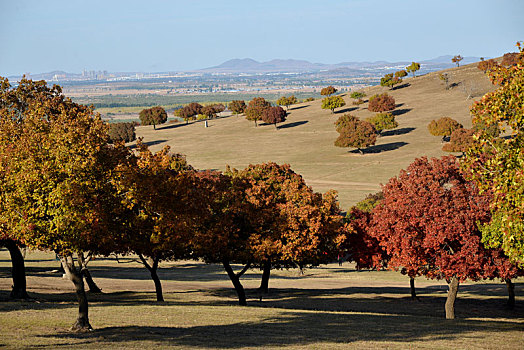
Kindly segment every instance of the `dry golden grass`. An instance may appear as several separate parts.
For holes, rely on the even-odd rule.
[[[104,294],[90,296],[90,318],[95,331],[85,334],[70,333],[68,329],[74,320],[77,309],[71,283],[52,271],[58,267],[53,255],[37,252],[27,254],[28,292],[37,300],[24,302],[6,301],[9,288],[9,255],[4,249],[0,253],[0,348],[34,348],[143,349],[152,347],[186,349],[218,348],[225,349],[283,348],[290,349],[363,349],[403,349],[407,348],[428,349],[515,349],[521,347],[524,328],[524,308],[518,299],[515,311],[504,310],[506,294],[504,285],[496,282],[482,283],[466,283],[461,285],[456,306],[457,320],[445,320],[443,307],[446,290],[445,282],[416,280],[420,301],[412,301],[409,297],[409,280],[396,272],[355,271],[347,262],[341,268],[336,264],[306,270],[305,276],[299,276],[296,270],[275,271],[270,281],[270,293],[261,303],[255,290],[260,280],[260,271],[250,270],[242,280],[247,289],[249,307],[236,306],[235,294],[227,277],[220,266],[188,261],[163,264],[160,270],[166,302],[156,303],[152,283],[145,268],[128,257],[118,264],[114,259],[98,259],[92,262],[91,271]],[[522,295],[524,284],[516,284],[517,296]]]
[[[244,168],[249,164],[271,161],[291,164],[293,170],[303,175],[309,185],[318,191],[337,190],[342,209],[346,209],[362,199],[369,193],[379,191],[381,183],[385,183],[419,156],[437,157],[443,155],[441,138],[431,136],[426,127],[432,119],[448,116],[459,121],[466,127],[471,127],[469,109],[474,99],[466,99],[472,89],[476,99],[492,88],[488,78],[473,64],[446,70],[450,78],[450,84],[458,84],[447,91],[437,72],[414,78],[408,78],[404,81],[408,86],[390,90],[384,87],[371,87],[363,90],[369,96],[376,93],[387,92],[395,98],[398,105],[395,113],[399,126],[395,131],[387,131],[363,156],[354,150],[335,147],[334,141],[338,135],[333,124],[341,114],[348,112],[364,119],[374,114],[367,110],[367,103],[357,107],[352,105],[352,99],[347,95],[343,95],[347,105],[333,113],[321,109],[319,100],[292,106],[287,121],[276,131],[272,124],[256,127],[242,116],[234,116],[210,121],[207,129],[202,121],[186,124],[167,124],[154,131],[152,126],[137,127],[137,135],[144,137],[144,141],[151,144],[154,151],[166,145],[171,146],[173,151],[187,155],[188,160],[195,168],[224,170],[226,163],[237,168]]]

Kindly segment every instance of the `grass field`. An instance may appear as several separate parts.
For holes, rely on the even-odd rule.
[[[259,270],[250,270],[243,279],[248,295],[248,307],[236,306],[236,296],[226,275],[219,266],[190,261],[163,264],[159,273],[163,283],[166,302],[156,303],[152,283],[145,268],[128,257],[118,263],[113,259],[96,259],[89,268],[104,294],[90,296],[90,319],[95,331],[79,334],[67,331],[75,318],[77,310],[72,284],[53,271],[58,267],[53,255],[37,252],[27,254],[28,290],[35,301],[6,301],[10,284],[8,252],[0,249],[0,348],[119,348],[136,349],[154,347],[244,349],[254,348],[319,349],[332,348],[399,349],[412,348],[435,349],[516,349],[522,346],[524,330],[524,308],[518,297],[524,292],[524,284],[516,283],[517,307],[511,311],[504,309],[506,294],[505,285],[495,282],[461,284],[456,307],[457,320],[445,320],[443,307],[447,286],[441,281],[416,280],[420,301],[412,301],[409,297],[409,279],[396,272],[355,271],[350,264],[334,264],[306,270],[304,276],[299,276],[296,270],[275,271],[270,281],[270,294],[260,301],[256,292],[261,276]]]
[[[436,72],[419,77],[405,79],[405,86],[394,90],[378,86],[364,89],[368,96],[376,93],[387,92],[395,98],[398,106],[394,113],[399,124],[396,130],[386,131],[378,140],[376,145],[368,148],[362,156],[355,150],[334,147],[334,141],[338,135],[333,124],[341,114],[349,112],[363,119],[375,114],[367,111],[367,103],[357,107],[352,105],[352,99],[344,94],[346,105],[333,114],[328,110],[321,110],[321,100],[294,105],[290,110],[288,118],[277,131],[271,124],[257,127],[242,116],[233,116],[210,121],[207,129],[202,122],[167,124],[154,130],[152,126],[137,127],[137,136],[144,137],[145,142],[151,145],[152,150],[158,150],[169,144],[174,152],[185,154],[190,164],[200,169],[224,169],[227,164],[237,168],[243,168],[250,164],[271,161],[290,164],[293,170],[303,175],[309,185],[318,191],[338,190],[341,205],[345,209],[364,198],[367,193],[379,191],[381,183],[385,183],[418,157],[425,155],[431,157],[444,155],[440,138],[429,135],[427,126],[431,120],[447,116],[459,120],[466,128],[471,126],[469,109],[474,100],[467,98],[470,93],[476,98],[493,88],[487,77],[472,64],[447,70],[453,88],[447,91]]]

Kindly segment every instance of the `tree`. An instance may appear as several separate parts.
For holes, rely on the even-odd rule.
[[[384,112],[394,110],[396,107],[396,103],[394,98],[386,93],[383,93],[383,94],[370,97],[368,106],[368,110],[369,110],[373,112]]]
[[[393,73],[388,73],[390,74],[386,74],[382,79],[381,77],[381,81],[380,85],[390,87],[390,89],[393,89],[394,85],[401,83],[402,81],[403,80],[396,76],[393,76]]]
[[[451,60],[452,62],[457,64],[457,67],[459,67],[459,62],[464,59],[463,58],[461,55],[458,55],[454,56]]]
[[[498,66],[497,62],[493,59],[488,59],[490,60],[482,60],[477,64],[477,68],[485,73],[489,70],[490,70]]]
[[[82,330],[91,329],[88,314],[88,303],[84,287],[84,270],[94,254],[108,254],[115,250],[115,239],[121,232],[121,221],[124,209],[110,179],[117,165],[129,151],[121,145],[110,146],[107,131],[107,124],[89,107],[76,104],[64,97],[59,86],[48,88],[45,83],[22,79],[16,88],[11,88],[7,79],[2,79],[0,105],[0,157],[3,167],[1,201],[0,221],[9,231],[11,236],[32,249],[53,250],[59,255],[66,274],[74,285],[79,307],[79,314],[73,329]]]
[[[389,256],[388,267],[399,270],[404,269],[409,276],[425,276],[432,279],[445,279],[450,284],[445,309],[447,319],[454,319],[454,302],[456,298],[459,283],[467,279],[477,280],[487,278],[515,276],[519,273],[516,267],[504,258],[500,249],[486,249],[481,242],[481,236],[477,223],[485,223],[490,221],[489,204],[491,197],[487,194],[480,194],[474,183],[466,180],[460,170],[456,157],[449,156],[439,159],[418,158],[397,177],[392,178],[383,188],[384,198],[373,211],[373,218],[370,228],[370,234],[377,239]]]
[[[494,198],[491,204],[492,220],[482,227],[483,241],[488,247],[501,247],[512,260],[524,265],[524,195],[524,151],[524,95],[522,91],[524,84],[524,77],[523,50],[518,43],[520,54],[520,62],[516,65],[509,67],[497,67],[488,73],[492,83],[497,84],[498,89],[485,95],[471,107],[474,125],[480,123],[486,126],[485,131],[491,126],[498,128],[505,126],[510,137],[502,139],[486,131],[478,133],[475,144],[466,154],[464,165],[469,177],[483,190],[492,190]]]
[[[399,78],[403,78],[403,77],[407,76],[407,71],[405,70],[400,70],[395,72],[395,77]]]
[[[264,113],[267,108],[271,107],[271,104],[262,97],[256,97],[250,101],[247,107],[244,112],[247,120],[254,121],[257,127],[257,121],[262,119]]]
[[[378,134],[380,135],[383,130],[387,130],[392,129],[398,127],[398,122],[396,121],[394,116],[390,113],[376,113],[375,116],[367,118],[366,121],[370,122],[375,128]]]
[[[356,92],[352,92],[350,95],[351,98],[359,100],[360,99],[361,99],[366,96],[366,94],[362,92],[354,91]]]
[[[137,143],[138,153],[118,168],[116,181],[123,198],[122,202],[128,210],[128,223],[119,243],[121,253],[132,252],[137,254],[144,265],[150,273],[155,285],[157,301],[164,301],[161,283],[157,273],[158,266],[161,261],[188,258],[190,254],[189,238],[191,217],[190,205],[193,180],[191,173],[192,168],[187,163],[184,157],[178,154],[170,154],[168,146],[154,155],[140,139]]]
[[[26,286],[26,278],[24,258],[19,248],[20,243],[10,238],[5,234],[0,233],[0,247],[4,247],[7,248],[10,254],[12,267],[11,272],[13,283],[12,289],[9,296],[10,299],[27,299],[30,297],[27,293]]]
[[[214,105],[210,105],[202,107],[201,112],[202,115],[209,119],[212,119],[216,117],[217,111]]]
[[[444,144],[442,150],[448,152],[460,152],[464,153],[473,145],[474,139],[473,141],[474,130],[470,129],[459,128],[454,130],[451,134],[450,138],[450,142]]]
[[[521,55],[520,53],[505,53],[501,62],[501,65],[506,66],[512,66],[518,64],[521,58],[520,59]]]
[[[242,114],[246,108],[246,105],[244,101],[242,100],[233,100],[228,104],[228,108],[234,113],[232,114]]]
[[[449,82],[449,77],[447,73],[441,74],[443,73],[439,73],[438,78],[445,83],[445,87],[447,91],[450,87]]]
[[[262,116],[262,120],[266,123],[270,124],[274,124],[276,130],[277,128],[277,123],[280,123],[286,120],[287,113],[284,109],[278,106],[276,107],[270,107],[265,110],[263,115]]]
[[[357,148],[360,153],[363,154],[361,148],[365,148],[371,145],[374,145],[376,141],[376,131],[374,127],[371,123],[365,121],[361,121],[356,117],[349,114],[345,114],[338,119],[335,123],[337,132],[339,132],[339,136],[335,142],[335,146],[340,147],[352,147]]]
[[[123,141],[124,142],[131,142],[136,139],[135,128],[135,124],[132,122],[125,122],[123,123],[109,123],[109,132],[108,130],[109,137],[112,143]]]
[[[448,117],[443,117],[437,120],[432,120],[428,125],[428,129],[430,133],[434,136],[442,136],[442,141],[444,142],[446,137],[449,137],[455,130],[464,127],[460,123],[453,119]]]
[[[415,78],[415,72],[419,70],[420,68],[420,64],[415,62],[412,62],[411,65],[410,65],[406,67],[406,71],[411,73],[413,74],[413,78]]]
[[[329,87],[322,88],[321,91],[321,95],[324,96],[328,96],[328,97],[332,95],[337,92],[337,89],[332,86],[327,86]]]
[[[286,111],[289,107],[289,105],[296,104],[297,102],[296,96],[292,95],[288,97],[284,96],[281,97],[277,100],[277,104],[281,106],[285,106],[286,107]]]
[[[321,108],[324,109],[330,109],[334,114],[334,109],[342,107],[346,104],[344,100],[341,96],[331,96],[323,99]]]
[[[156,131],[156,125],[165,123],[167,120],[167,114],[165,110],[161,107],[157,106],[158,107],[154,107],[142,110],[139,115],[140,120],[142,125],[153,125]]]

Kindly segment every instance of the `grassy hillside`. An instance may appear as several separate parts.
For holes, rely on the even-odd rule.
[[[289,163],[295,171],[303,175],[306,180],[316,191],[337,190],[342,209],[346,209],[365,197],[369,193],[379,191],[381,183],[385,183],[419,156],[437,157],[443,155],[441,139],[428,134],[427,127],[430,120],[446,116],[456,119],[466,127],[471,127],[469,109],[474,100],[493,88],[487,77],[476,67],[476,63],[404,80],[404,85],[393,90],[378,86],[363,89],[368,96],[378,93],[387,92],[395,98],[397,105],[395,113],[399,126],[396,130],[385,132],[375,146],[368,148],[364,156],[351,149],[334,147],[334,141],[338,135],[333,124],[341,114],[349,112],[363,119],[375,114],[367,110],[367,103],[357,107],[352,105],[352,100],[348,94],[343,95],[347,105],[333,114],[328,110],[321,110],[321,100],[295,105],[291,109],[287,120],[277,131],[271,124],[257,127],[242,116],[233,116],[210,121],[207,129],[201,121],[188,124],[167,124],[154,131],[152,126],[137,127],[137,136],[142,136],[154,151],[168,144],[173,151],[187,155],[188,161],[197,168],[223,170],[227,164],[240,169],[251,163],[273,161],[279,163]],[[444,83],[438,77],[439,73],[447,73],[454,88],[446,91]]]

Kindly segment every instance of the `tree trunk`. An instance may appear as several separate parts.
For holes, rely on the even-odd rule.
[[[26,290],[26,279],[24,259],[15,241],[10,239],[6,239],[1,241],[0,242],[0,246],[3,245],[9,250],[11,258],[12,268],[11,272],[12,276],[13,283],[12,290],[10,294],[10,298],[15,299],[28,299],[29,297]]]
[[[156,124],[153,124],[154,128],[155,131],[156,129]]]
[[[89,288],[89,292],[94,293],[102,293],[102,291],[93,280],[89,270],[86,267],[83,272],[85,279],[86,282]]]
[[[445,306],[446,319],[455,319],[454,306],[455,300],[458,292],[459,282],[458,278],[454,276],[449,284],[449,288],[446,301]]]
[[[62,264],[67,276],[73,283],[75,287],[75,291],[77,298],[79,309],[78,317],[71,329],[75,331],[88,331],[93,330],[89,322],[88,311],[88,302],[87,297],[84,286],[84,281],[83,276],[82,265],[79,266],[79,268],[75,267],[74,262],[72,256],[66,256],[61,258]]]
[[[271,262],[272,261],[268,260],[264,262],[263,271],[261,282],[261,284],[259,288],[260,293],[265,293],[266,295],[269,291],[269,281],[271,269]]]
[[[224,260],[223,265],[225,269],[233,284],[238,296],[239,301],[239,305],[243,306],[247,306],[247,304],[245,292],[244,288],[240,282],[239,275],[235,274],[229,262]]]
[[[141,260],[144,265],[148,270],[155,285],[156,296],[158,302],[164,302],[162,287],[161,282],[158,276],[157,271],[160,258],[148,258],[149,262],[140,254],[138,254]]]
[[[415,285],[415,279],[414,277],[410,277],[410,283],[411,299],[414,300],[418,300],[418,298],[416,294]]]
[[[515,298],[514,283],[510,280],[512,279],[508,279],[505,281],[507,286],[508,292],[508,296],[507,307],[512,310],[513,308],[514,310],[515,302]]]
[[[278,130],[277,125],[278,124],[274,123],[275,129]]]

